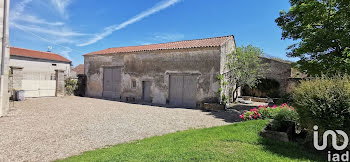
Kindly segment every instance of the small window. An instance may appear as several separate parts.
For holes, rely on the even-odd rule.
[[[132,88],[136,88],[136,80],[132,80],[131,85]]]
[[[57,64],[52,64],[52,66],[57,66]]]

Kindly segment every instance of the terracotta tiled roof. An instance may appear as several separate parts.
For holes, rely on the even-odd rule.
[[[76,74],[84,74],[84,64],[79,64],[79,65],[72,69],[75,73],[76,71]]]
[[[146,51],[160,50],[177,49],[195,48],[206,47],[216,47],[220,46],[228,40],[234,37],[231,35],[229,36],[218,37],[201,39],[192,40],[180,41],[167,43],[155,44],[148,45],[134,46],[123,47],[109,48],[104,50],[93,52],[86,54],[85,55],[85,56],[90,55],[102,54],[123,53],[131,52]]]
[[[37,58],[49,60],[53,60],[57,61],[68,62],[70,63],[71,61],[58,54],[54,53],[38,51],[27,49],[20,48],[16,47],[10,47],[10,55],[17,56],[28,57],[33,58]]]

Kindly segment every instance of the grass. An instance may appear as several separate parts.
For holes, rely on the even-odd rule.
[[[297,144],[272,141],[264,139],[257,135],[269,121],[263,120],[256,120],[224,126],[202,129],[196,129],[174,133],[162,136],[158,136],[129,143],[121,144],[106,148],[86,152],[81,155],[71,157],[59,161],[146,161],[320,161],[321,159],[315,155],[298,146]]]

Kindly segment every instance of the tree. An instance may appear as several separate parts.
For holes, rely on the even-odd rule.
[[[237,98],[237,93],[240,87],[247,86],[251,87],[255,87],[258,82],[259,82],[259,78],[263,78],[263,70],[265,66],[261,61],[260,57],[264,55],[260,48],[250,45],[247,46],[243,46],[239,47],[234,51],[227,56],[227,61],[225,67],[227,72],[223,74],[224,81],[224,85],[229,89],[230,96],[234,102]]]
[[[291,57],[298,57],[301,59],[297,63],[299,70],[307,73],[312,76],[324,74],[329,75],[333,75],[337,73],[346,74],[350,73],[350,0],[290,0],[291,7],[288,12],[284,11],[280,11],[280,17],[275,20],[277,24],[282,30],[282,39],[292,39],[298,42],[288,47],[289,52],[286,54]]]

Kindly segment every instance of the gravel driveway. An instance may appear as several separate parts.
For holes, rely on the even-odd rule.
[[[79,154],[85,151],[125,142],[136,140],[152,136],[170,133],[191,128],[196,128],[209,127],[229,124],[222,119],[216,118],[209,113],[191,109],[171,108],[157,107],[117,102],[98,99],[77,97],[63,97],[61,98],[44,98],[30,99],[23,102],[16,102],[13,108],[11,104],[11,113],[6,117],[0,118],[0,161],[49,161]]]

